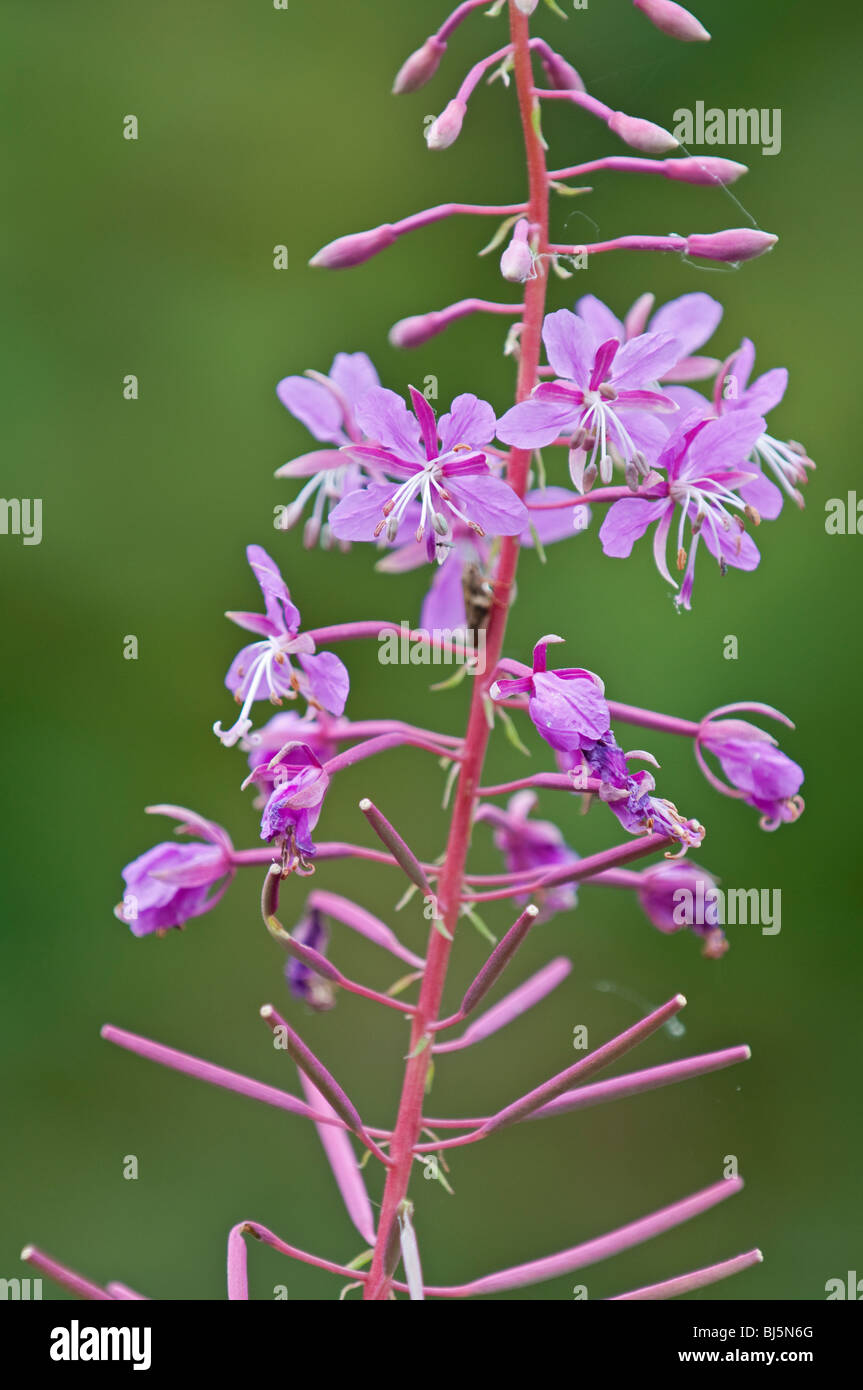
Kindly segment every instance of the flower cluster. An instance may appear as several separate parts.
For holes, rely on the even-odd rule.
[[[482,78],[515,79],[531,176],[529,200],[495,206],[449,203],[329,243],[312,262],[342,269],[367,261],[402,237],[453,215],[495,218],[503,280],[524,290],[515,304],[471,298],[399,321],[390,337],[400,347],[424,342],[470,313],[510,318],[505,350],[517,365],[515,401],[502,412],[468,391],[437,416],[425,394],[410,387],[410,403],[383,385],[365,353],[337,353],[329,372],[286,376],[277,386],[279,400],[320,446],[282,466],[278,476],[304,480],[278,521],[288,531],[304,517],[304,544],[347,550],[356,541],[375,545],[386,573],[434,566],[418,639],[439,650],[445,633],[484,624],[489,668],[475,675],[464,734],[424,728],[381,712],[374,720],[350,717],[348,669],[331,647],[377,638],[393,624],[368,620],[305,628],[277,563],[257,544],[246,551],[265,611],[230,611],[228,618],[255,638],[232,659],[225,683],[241,708],[231,727],[213,726],[222,744],[244,753],[260,819],[259,843],[238,850],[222,827],[175,806],[149,808],[175,817],[192,843],[160,843],[128,864],[119,916],[135,936],[160,935],[212,910],[238,874],[262,870],[261,916],[268,940],[285,954],[277,980],[288,1007],[328,1012],[347,991],[408,1025],[397,1052],[404,1069],[399,1113],[387,1128],[368,1125],[337,1079],[272,1004],[260,1013],[298,1071],[302,1097],[110,1026],[102,1035],[120,1047],[313,1122],[364,1254],[339,1263],[292,1247],[259,1222],[242,1222],[229,1237],[228,1298],[248,1298],[244,1236],[251,1233],[287,1256],[341,1275],[367,1299],[485,1296],[566,1274],[662,1232],[735,1194],[740,1179],[721,1181],[585,1244],[461,1284],[426,1285],[409,1187],[417,1161],[446,1185],[444,1154],[484,1141],[506,1126],[616,1100],[745,1061],[748,1047],[732,1047],[596,1082],[593,1075],[672,1021],[686,1001],[679,995],[499,1110],[470,1120],[428,1115],[435,1059],[485,1041],[539,1003],[570,975],[570,961],[559,955],[477,1013],[538,923],[565,931],[593,887],[620,889],[663,936],[690,925],[708,959],[719,959],[729,944],[717,922],[682,922],[675,908],[678,893],[716,887],[713,876],[686,856],[704,841],[705,827],[658,793],[653,754],[620,743],[622,725],[688,740],[709,786],[754,808],[768,831],[800,816],[803,771],[747,713],[791,723],[773,707],[750,702],[721,706],[698,721],[610,699],[600,675],[582,667],[549,667],[549,648],[563,639],[540,635],[530,666],[504,653],[520,550],[572,538],[603,507],[599,536],[605,555],[623,558],[652,527],[656,565],[688,610],[700,541],[722,569],[752,570],[761,558],[748,529],[779,515],[785,495],[799,502],[811,463],[802,447],[769,435],[765,418],[781,401],[788,378],[777,368],[753,380],[754,349],[747,339],[725,362],[702,353],[721,323],[722,307],[705,293],[688,293],[659,308],[644,294],[621,319],[592,295],[546,313],[550,266],[563,271],[578,249],[549,239],[549,197],[570,179],[599,169],[696,185],[730,183],[745,171],[732,161],[673,156],[676,139],[651,121],[604,105],[565,58],[529,31],[536,0],[508,0],[509,40],[473,68],[425,134],[430,149],[443,151],[458,138]],[[358,804],[367,843],[319,838],[342,771],[408,749],[422,750],[443,773],[453,808],[443,843],[422,857],[368,795]],[[550,171],[537,113],[549,100],[569,101],[637,152]],[[770,250],[774,236],[733,228],[685,236],[628,235],[586,248],[586,255],[636,248],[736,264]],[[436,75],[454,31],[487,0],[465,0],[401,68],[394,90],[412,93]],[[350,978],[335,964],[343,928],[399,963],[400,976],[385,993]],[[428,927],[427,940],[408,944],[362,904],[361,869],[367,864],[399,881],[405,933]],[[464,918],[492,940],[492,949],[452,1014],[441,1003]],[[619,1295],[630,1299],[671,1297],[715,1282],[758,1262],[755,1248],[684,1275]],[[500,726],[531,759],[528,775],[483,786],[486,748]],[[689,42],[710,38],[696,18],[672,0],[636,0],[636,7],[665,34]],[[25,1258],[85,1298],[139,1297],[122,1285],[98,1286],[29,1246]],[[476,825],[488,827],[504,868],[497,874],[474,873],[470,855]],[[587,806],[610,837],[606,849],[582,856],[570,842]],[[325,886],[329,862],[349,862],[357,871],[356,897],[344,897]],[[466,602],[465,581],[476,573],[492,597],[481,617]],[[480,915],[500,901],[513,904],[499,940]],[[566,450],[563,476],[548,483],[542,450]],[[314,873],[315,886],[286,918],[280,904]],[[373,1202],[364,1169],[371,1157],[382,1182]],[[532,815],[546,794],[559,810],[554,821]],[[518,728],[540,738],[540,754],[524,748]],[[255,718],[263,702],[279,708],[256,729]],[[667,563],[670,537],[679,585]]]

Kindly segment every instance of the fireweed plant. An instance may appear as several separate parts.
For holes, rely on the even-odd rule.
[[[413,92],[434,77],[455,30],[478,9],[509,27],[497,50],[475,66],[425,134],[430,150],[443,150],[458,138],[476,87],[486,76],[515,87],[527,159],[528,198],[498,207],[451,202],[331,243],[311,263],[338,269],[363,263],[404,235],[456,214],[496,220],[502,277],[524,289],[509,303],[470,299],[396,323],[390,339],[403,348],[424,342],[464,315],[483,312],[512,320],[504,350],[518,364],[515,403],[498,419],[490,405],[466,391],[437,417],[425,396],[411,388],[409,402],[382,386],[367,355],[338,353],[328,375],[313,370],[281,381],[277,395],[319,446],[279,471],[305,481],[281,522],[289,530],[304,518],[305,545],[375,543],[385,572],[428,566],[430,585],[416,639],[446,652],[469,630],[483,630],[485,661],[474,665],[467,730],[459,737],[385,718],[356,723],[346,713],[350,677],[340,654],[351,641],[380,638],[392,624],[352,621],[306,631],[276,561],[254,544],[247,556],[262,593],[262,611],[227,614],[249,636],[225,678],[240,707],[232,726],[214,725],[221,743],[245,753],[261,811],[261,848],[236,849],[223,828],[184,808],[161,804],[148,810],[175,819],[187,842],[162,842],[127,866],[119,916],[137,937],[163,933],[209,911],[240,872],[263,867],[262,916],[268,932],[284,949],[290,997],[315,1010],[329,1009],[341,989],[402,1016],[407,1024],[401,1103],[389,1129],[371,1125],[293,1026],[269,1003],[261,1016],[298,1069],[302,1098],[109,1025],[102,1035],[128,1051],[313,1122],[363,1249],[346,1264],[296,1248],[255,1220],[236,1224],[228,1238],[228,1299],[247,1299],[246,1236],[337,1276],[367,1300],[482,1297],[571,1273],[657,1235],[735,1195],[741,1179],[727,1178],[583,1244],[457,1285],[425,1285],[409,1188],[417,1166],[446,1182],[448,1151],[490,1139],[502,1128],[641,1093],[744,1061],[743,1045],[597,1081],[597,1075],[670,1021],[686,1003],[681,994],[494,1114],[465,1118],[435,1115],[429,1101],[435,1058],[484,1040],[546,997],[571,970],[560,957],[481,1010],[536,923],[574,907],[579,883],[602,883],[635,894],[652,925],[669,934],[689,924],[712,959],[728,946],[719,919],[693,924],[679,914],[680,893],[713,887],[714,879],[686,856],[701,845],[705,829],[657,793],[651,755],[618,742],[620,725],[677,735],[692,751],[712,788],[748,803],[768,831],[800,815],[802,771],[747,714],[790,722],[762,703],[729,704],[693,721],[608,700],[598,674],[553,663],[561,637],[538,632],[530,668],[503,654],[520,548],[562,542],[598,513],[604,554],[623,559],[650,530],[657,570],[683,610],[691,607],[696,559],[702,547],[721,568],[754,569],[760,560],[751,532],[800,493],[812,465],[803,448],[770,434],[766,418],[784,396],[787,373],[777,368],[753,378],[754,349],[748,339],[725,364],[701,354],[723,311],[706,293],[688,293],[659,309],[646,294],[622,318],[591,295],[547,313],[550,274],[568,276],[573,257],[634,248],[735,265],[769,250],[776,238],[756,229],[734,229],[682,236],[628,235],[584,248],[549,241],[549,194],[573,191],[567,181],[602,170],[724,187],[746,171],[734,161],[674,154],[676,139],[648,120],[608,108],[591,95],[571,64],[529,29],[538,0],[468,0],[402,65],[394,92]],[[314,838],[342,769],[410,745],[448,768],[449,833],[440,858],[423,863],[371,799],[359,803],[378,849]],[[360,904],[317,886],[290,930],[278,916],[282,882],[334,859],[366,860],[396,870],[430,926],[422,955]],[[550,171],[540,123],[543,101],[567,101],[603,122],[632,151]],[[442,995],[460,920],[496,899],[512,902],[514,919],[452,1014],[442,1012]],[[483,785],[482,768],[496,714],[517,744],[517,720],[528,720],[554,753],[554,765],[494,786]],[[540,788],[601,803],[612,844],[581,859],[555,824],[532,815]],[[327,954],[331,929],[354,931],[396,959],[402,977],[386,994],[347,978]],[[714,1283],[761,1260],[756,1248],[618,1298],[665,1299]],[[98,1286],[30,1246],[23,1257],[78,1295],[96,1299],[141,1298],[124,1284]],[[669,0],[635,0],[636,8],[668,36],[687,42],[710,37],[691,13]],[[504,871],[485,877],[467,871],[468,850],[476,824],[493,837]],[[542,449],[568,462],[568,484],[547,484]],[[253,717],[265,702],[296,702],[254,730]]]

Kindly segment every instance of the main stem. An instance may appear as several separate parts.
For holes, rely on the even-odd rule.
[[[452,941],[432,926],[429,936],[426,967],[415,1017],[396,1124],[393,1135],[374,1255],[363,1298],[379,1302],[389,1295],[392,1273],[386,1266],[399,1206],[409,1187],[415,1149],[422,1126],[422,1112],[431,1054],[428,1029],[439,1017]],[[445,859],[438,884],[438,901],[450,939],[455,936],[476,798],[489,737],[485,698],[501,653],[520,550],[518,537],[505,537],[503,541],[493,586],[495,598],[486,634],[486,673],[475,680]],[[544,147],[534,124],[534,101],[528,18],[509,0],[509,23],[514,52],[515,80],[527,159],[529,186],[528,216],[540,256],[547,251],[548,239],[548,181]],[[546,290],[546,277],[541,273],[526,283],[516,398],[519,402],[529,395],[537,381]],[[520,497],[526,489],[531,452],[513,448],[507,463],[507,480]]]

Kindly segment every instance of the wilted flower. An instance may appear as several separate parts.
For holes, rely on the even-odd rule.
[[[637,895],[645,915],[659,931],[670,934],[689,928],[704,941],[702,954],[709,958],[717,959],[727,951],[728,944],[721,926],[715,900],[716,880],[702,867],[686,858],[651,866],[638,875]]]
[[[765,731],[745,721],[720,717],[728,710],[746,708],[745,704],[717,710],[702,722],[695,740],[695,751],[700,766],[712,785],[725,794],[742,798],[761,813],[761,828],[775,830],[781,823],[795,821],[803,813],[804,803],[798,791],[804,779],[803,769],[779,749],[776,739]],[[703,757],[705,750],[716,756],[731,787],[711,772]],[[776,711],[776,717],[789,722]]]
[[[609,729],[610,719],[602,681],[594,673],[581,668],[547,669],[547,646],[549,642],[559,642],[564,639],[551,635],[541,638],[534,648],[532,672],[526,676],[494,683],[490,690],[491,697],[499,701],[525,692],[529,695],[528,712],[537,731],[554,748],[561,751],[576,751],[592,744]]]
[[[531,819],[530,814],[537,802],[536,794],[530,791],[516,793],[509,801],[506,810],[489,804],[480,805],[474,818],[494,826],[494,845],[504,856],[509,872],[513,874],[559,868],[576,863],[581,857],[567,845],[559,828],[551,822]],[[542,909],[539,920],[545,920],[555,913],[573,909],[577,902],[577,889],[574,883],[553,886],[530,895],[516,895],[516,901],[541,901]]]
[[[171,806],[148,807],[149,812],[175,816],[181,823],[180,828],[201,837],[194,843],[161,842],[130,863],[122,870],[126,888],[123,900],[115,909],[115,915],[138,937],[181,926],[190,919],[205,914],[220,900],[234,876],[233,847],[227,833],[217,825],[184,808]]]
[[[317,852],[310,836],[317,823],[329,782],[328,774],[308,745],[294,742],[286,745],[268,762],[254,768],[242,786],[255,782],[274,784],[264,807],[261,823],[261,838],[269,842],[278,839],[284,846],[286,866],[293,867]]]
[[[333,1007],[335,1000],[332,984],[295,956],[289,956],[283,969],[292,997],[303,1001],[316,1012],[325,1012]],[[329,935],[323,914],[315,909],[309,909],[301,920],[294,928],[291,934],[295,941],[325,955]]]
[[[700,844],[704,837],[704,829],[697,820],[685,818],[669,800],[653,796],[656,781],[646,768],[630,774],[627,758],[635,756],[650,757],[645,754],[627,754],[620,748],[614,735],[609,731],[593,744],[584,744],[580,753],[564,753],[557,756],[561,767],[574,773],[574,787],[578,787],[585,774],[600,781],[599,798],[606,803],[629,834],[659,834],[675,840],[684,848]]]

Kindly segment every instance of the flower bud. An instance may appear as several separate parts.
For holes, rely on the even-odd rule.
[[[374,229],[341,237],[321,248],[309,262],[310,266],[317,268],[347,268],[361,264],[392,245],[396,239],[396,234],[391,224],[384,224]]]
[[[731,262],[739,262],[755,258],[772,248],[778,239],[775,235],[751,228],[729,229],[718,233],[702,235],[694,234],[686,238],[686,246],[687,254],[695,258]]]
[[[710,34],[693,14],[672,0],[634,0],[635,7],[641,11],[663,33],[685,42],[706,41],[710,39]]]
[[[393,325],[388,336],[392,346],[399,348],[413,348],[421,345],[444,329],[447,321],[440,311],[404,318]]]
[[[666,161],[662,171],[665,176],[672,179],[700,185],[731,184],[748,171],[748,167],[741,163],[721,157],[697,156]]]
[[[631,147],[645,153],[654,155],[666,153],[677,147],[679,142],[672,134],[660,126],[646,119],[633,117],[619,111],[612,113],[607,123],[610,130]]]
[[[527,240],[529,223],[523,218],[516,223],[511,241],[501,256],[500,268],[503,278],[514,283],[523,283],[534,275],[534,257]]]
[[[406,59],[395,78],[392,91],[397,95],[416,91],[428,83],[437,71],[446,49],[446,44],[433,35],[417,50]]]
[[[516,8],[523,14],[528,16],[533,14],[536,9],[538,4],[538,0],[515,0]]]
[[[458,98],[454,98],[426,130],[426,142],[430,150],[441,150],[447,148],[453,144],[459,136],[467,109],[466,104]]]
[[[551,49],[541,50],[541,63],[551,88],[558,90],[571,90],[585,92],[585,85],[576,69],[562,57]]]

